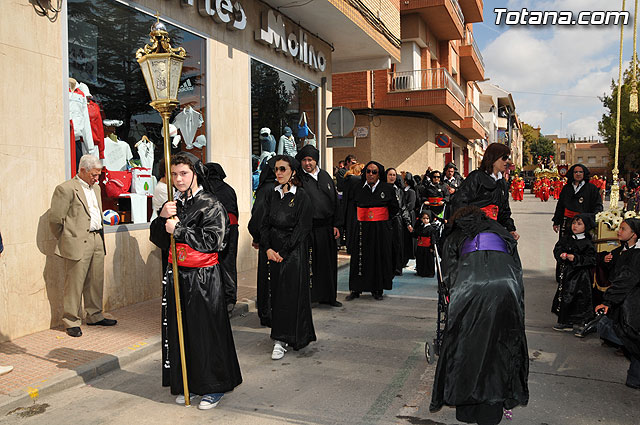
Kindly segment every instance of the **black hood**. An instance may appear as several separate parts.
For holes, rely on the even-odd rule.
[[[636,235],[640,236],[640,219],[636,218],[630,218],[625,220],[624,220],[629,226]]]
[[[595,214],[586,213],[582,213],[574,217],[574,219],[579,218],[582,220],[585,226],[585,234],[596,227],[595,216]]]
[[[308,144],[301,148],[296,155],[296,160],[301,161],[306,157],[310,157],[316,161],[317,162],[319,162],[319,150],[312,145]]]

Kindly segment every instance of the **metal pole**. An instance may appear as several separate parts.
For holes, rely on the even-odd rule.
[[[617,206],[619,198],[618,173],[619,174],[618,163],[620,136],[621,102],[623,78],[622,62],[623,47],[624,25],[621,25],[620,36],[619,74],[617,96],[616,130],[616,139],[614,158],[614,167],[612,171],[612,183],[610,195],[610,210],[617,209]],[[625,0],[622,0],[622,11],[625,11]]]
[[[177,321],[178,332],[180,353],[183,381],[183,385],[185,401],[185,406],[190,406],[190,395],[188,387],[188,383],[184,342],[184,334],[182,320],[182,315],[180,297],[180,292],[176,246],[174,237],[171,235],[172,272],[175,297]],[[168,202],[174,201],[173,194],[173,188],[171,176],[171,149],[169,133],[169,119],[172,111],[161,111],[163,123],[164,148],[165,172],[167,183]]]

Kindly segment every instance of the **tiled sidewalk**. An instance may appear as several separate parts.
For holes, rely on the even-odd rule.
[[[68,337],[62,327],[42,331],[0,344],[0,365],[13,365],[15,370],[0,377],[0,404],[9,397],[15,399],[28,395],[34,396],[38,394],[38,389],[47,386],[59,375],[69,371],[73,371],[103,358],[118,359],[117,353],[140,350],[160,337],[160,299],[154,299],[112,311],[105,314],[118,320],[118,324],[112,327],[82,326],[83,336],[79,338]],[[256,297],[256,268],[238,274],[238,304],[235,314],[241,314],[252,308]],[[340,267],[349,263],[349,257],[340,253],[338,262]]]

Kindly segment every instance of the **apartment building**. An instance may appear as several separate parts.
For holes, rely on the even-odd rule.
[[[352,108],[356,116],[355,147],[334,148],[334,161],[344,158],[348,153],[355,153],[360,162],[375,158],[386,166],[422,174],[428,166],[438,170],[452,160],[465,175],[477,166],[484,150],[482,142],[474,141],[487,139],[488,131],[479,109],[480,91],[477,82],[484,79],[485,69],[482,56],[473,37],[473,23],[482,22],[484,3],[480,0],[403,0],[399,3],[402,46],[400,58],[393,58],[386,64],[368,63],[375,66],[362,70],[340,68],[334,63],[332,78],[333,84],[333,104]],[[450,141],[449,147],[441,147],[437,141]]]
[[[547,138],[553,140],[556,152],[555,158],[557,164],[565,164],[572,165],[580,162],[589,168],[591,175],[606,176],[609,180],[611,177],[611,169],[610,165],[611,157],[607,144],[597,141],[582,139],[577,140],[561,137],[555,135],[546,135]]]

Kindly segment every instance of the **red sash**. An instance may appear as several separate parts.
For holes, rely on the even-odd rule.
[[[176,249],[178,260],[178,266],[197,268],[209,267],[218,264],[218,253],[203,253],[198,251],[183,243],[176,243]],[[172,264],[172,253],[170,249],[168,262]]]
[[[427,237],[419,236],[417,239],[417,245],[421,247],[430,247],[431,245],[431,237]]]
[[[565,208],[564,215],[564,216],[568,218],[572,218],[580,214],[579,212],[572,211]]]
[[[488,218],[495,220],[497,220],[498,217],[499,207],[496,205],[491,204],[481,208],[485,213]]]
[[[230,225],[238,225],[238,218],[235,214],[229,213],[228,212],[229,222],[230,220]]]
[[[387,207],[379,207],[365,208],[357,207],[357,215],[358,221],[372,222],[379,221],[385,221],[389,220],[389,213]]]
[[[442,202],[444,198],[442,197],[429,197],[428,200],[429,205],[437,206]]]

